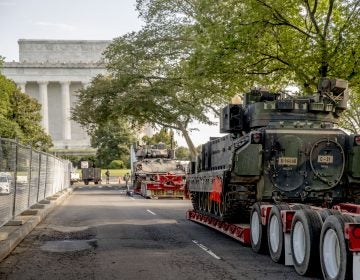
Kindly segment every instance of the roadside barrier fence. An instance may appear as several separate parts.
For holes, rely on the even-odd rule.
[[[21,145],[16,140],[0,138],[0,227],[12,219],[38,202],[45,199],[50,196],[69,187],[70,183],[70,162],[56,157],[47,153],[37,151],[28,146]]]

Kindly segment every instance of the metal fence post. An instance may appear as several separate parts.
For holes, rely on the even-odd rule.
[[[28,196],[28,207],[30,206],[30,202],[31,188],[32,168],[32,146],[30,146],[30,155],[29,170],[29,174],[28,178],[29,182],[28,187],[29,187]]]
[[[39,153],[39,161],[38,176],[37,196],[36,202],[40,201],[39,200],[40,182],[41,184],[41,160],[42,156],[41,155],[43,154]]]
[[[12,218],[15,218],[16,205],[16,201],[17,185],[17,175],[18,151],[18,139],[16,139],[15,146],[15,158],[14,175],[14,192],[13,205]]]
[[[47,181],[48,173],[47,175],[48,169],[48,157],[50,156],[46,155],[46,163],[45,167],[46,165],[45,172],[45,179],[44,194],[44,200],[46,197]]]

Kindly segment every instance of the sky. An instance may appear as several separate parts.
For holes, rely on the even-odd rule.
[[[7,62],[14,61],[18,61],[18,45],[17,41],[20,39],[42,39],[97,40],[110,40],[132,31],[139,31],[144,23],[138,18],[138,14],[135,10],[136,0],[0,0],[0,55],[4,57]],[[190,133],[191,138],[196,146],[207,142],[210,136],[220,136],[218,126],[209,126],[193,123],[190,127],[199,129]],[[179,134],[175,134],[178,145],[182,146],[186,146],[186,142]]]

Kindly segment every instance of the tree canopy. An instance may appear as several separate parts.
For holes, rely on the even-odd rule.
[[[316,88],[319,77],[335,77],[349,80],[352,86],[359,83],[359,69],[360,39],[356,31],[360,25],[360,1],[314,0],[292,0],[288,1],[274,0],[217,1],[213,0],[208,1],[200,0],[196,6],[197,12],[197,41],[195,54],[192,58],[193,69],[203,69],[202,75],[218,79],[236,90],[251,86],[255,83],[269,84],[277,86],[286,86],[289,82],[312,91]]]
[[[204,123],[211,123],[207,115],[210,111],[216,113],[218,107],[235,95],[243,92],[256,85],[263,85],[275,90],[291,85],[300,87],[306,92],[314,92],[320,77],[334,77],[349,80],[353,97],[351,107],[344,116],[342,124],[351,126],[345,117],[356,118],[350,122],[358,131],[359,117],[357,113],[360,106],[357,99],[360,80],[359,70],[360,38],[357,33],[360,26],[360,1],[318,0],[246,0],[242,1],[230,0],[137,0],[137,11],[146,24],[139,32],[133,32],[115,39],[105,53],[108,75],[100,76],[93,80],[91,87],[81,92],[79,102],[74,112],[74,118],[89,127],[119,116],[126,116],[130,122],[140,125],[147,123],[180,131],[186,140],[192,155],[196,155],[196,150],[189,136],[189,124],[194,120]]]

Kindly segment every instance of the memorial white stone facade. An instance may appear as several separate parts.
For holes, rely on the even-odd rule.
[[[37,99],[42,106],[42,125],[46,132],[50,134],[53,140],[55,150],[67,149],[72,150],[79,150],[86,149],[90,147],[89,135],[75,122],[70,119],[70,112],[71,108],[77,99],[77,91],[88,84],[92,78],[99,74],[104,74],[106,70],[102,61],[102,53],[111,41],[67,40],[24,40],[22,39],[18,41],[19,47],[19,62],[5,62],[2,72],[5,76],[15,81],[22,91]]]

